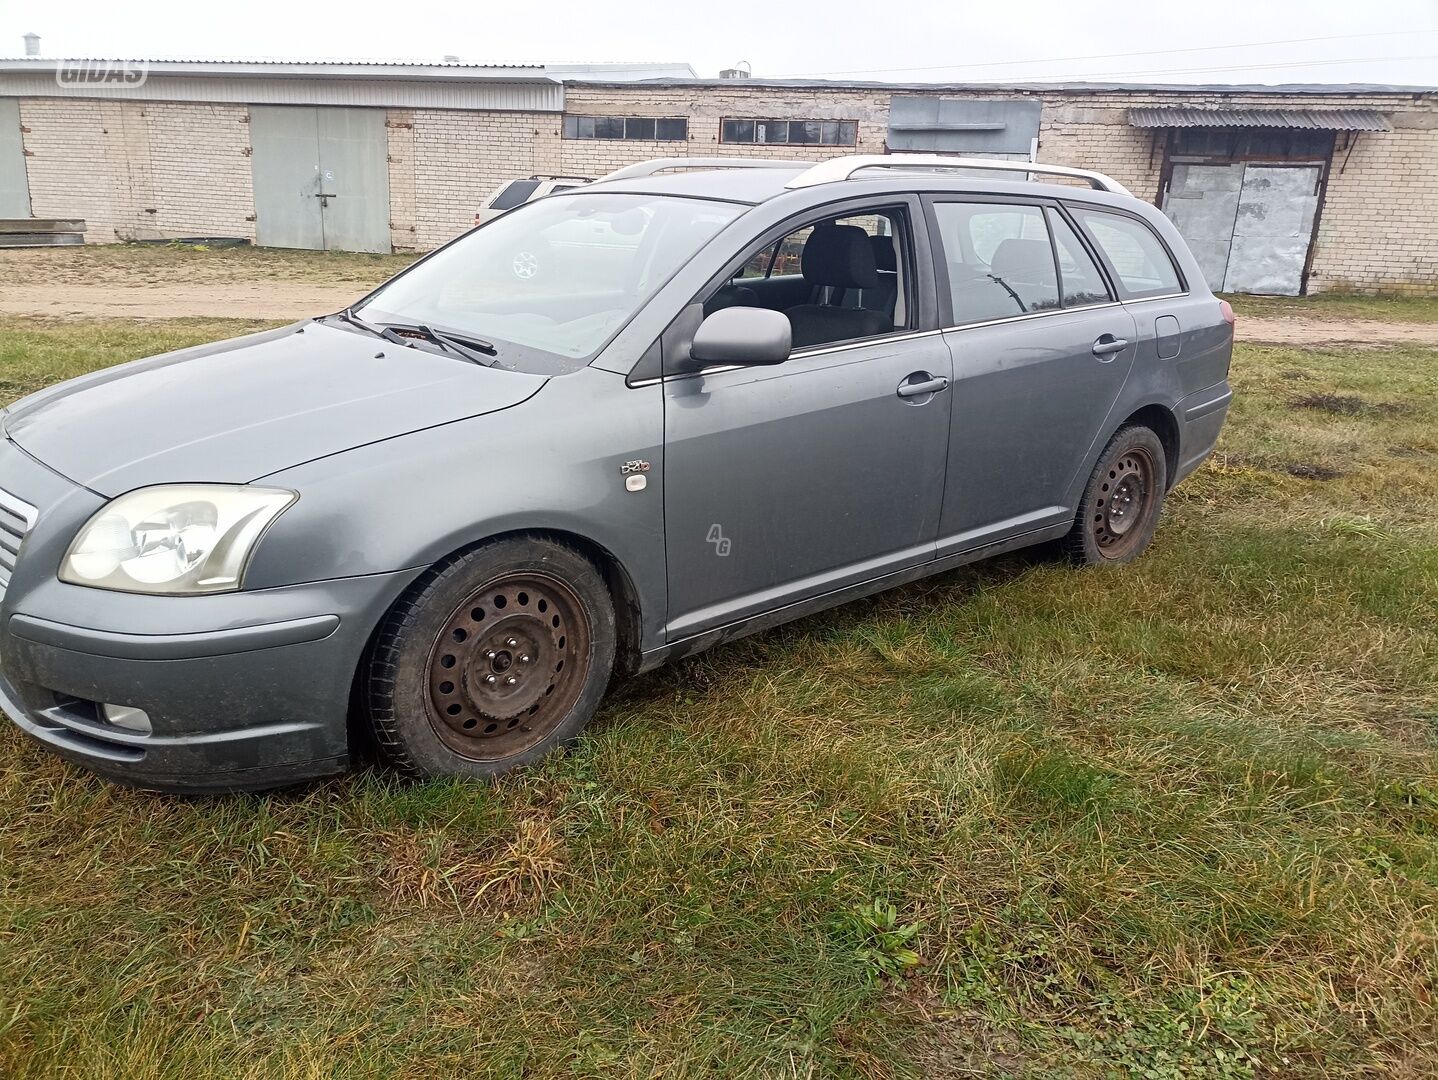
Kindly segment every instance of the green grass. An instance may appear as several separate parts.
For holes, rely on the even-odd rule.
[[[1323,319],[1367,319],[1403,323],[1438,323],[1438,296],[1397,295],[1380,297],[1336,292],[1304,297],[1270,297],[1239,294],[1225,294],[1239,316],[1281,316]]]
[[[61,763],[7,730],[0,748],[0,1076],[290,1076],[1002,1075],[1104,1077],[1432,1075],[1438,1060],[1438,466],[1438,352],[1411,348],[1355,352],[1241,348],[1235,362],[1236,405],[1219,456],[1173,495],[1152,551],[1123,572],[1079,572],[1031,555],[985,563],[734,644],[630,682],[571,753],[496,785],[410,784],[370,771],[288,794],[191,801],[126,792]],[[0,323],[0,376],[9,395],[78,370],[244,328],[221,322],[44,324]]]

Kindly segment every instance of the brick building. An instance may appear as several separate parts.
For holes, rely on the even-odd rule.
[[[1101,170],[1165,209],[1189,238],[1213,285],[1236,291],[1283,292],[1338,290],[1438,293],[1438,89],[1361,86],[1213,87],[1064,85],[956,86],[635,77],[633,69],[406,65],[154,62],[141,85],[61,83],[52,60],[2,60],[0,64],[0,218],[83,218],[86,242],[201,236],[239,237],[265,245],[427,251],[467,228],[486,197],[504,180],[534,174],[597,175],[642,158],[725,155],[817,159],[844,154],[926,150],[1033,159]]]

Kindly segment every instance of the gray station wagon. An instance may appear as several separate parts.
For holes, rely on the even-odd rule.
[[[411,775],[489,777],[532,761],[581,732],[616,674],[634,673],[735,637],[989,555],[1053,540],[1079,564],[1124,564],[1150,543],[1166,492],[1209,455],[1228,409],[1232,320],[1169,221],[1104,175],[1039,164],[896,155],[811,163],[689,158],[651,161],[509,211],[424,258],[343,312],[284,328],[138,361],[43,390],[0,414],[0,705],[13,722],[59,754],[124,783],[193,792],[270,786],[341,771],[362,737]],[[551,257],[543,276],[516,276],[511,253],[541,246]]]

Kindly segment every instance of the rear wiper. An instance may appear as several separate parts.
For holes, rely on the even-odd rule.
[[[393,323],[385,324],[385,328],[396,332],[401,335],[405,333],[418,334],[477,364],[493,366],[486,357],[495,357],[498,353],[498,348],[492,343],[481,338],[462,337],[437,330],[427,325],[418,323],[410,324]]]

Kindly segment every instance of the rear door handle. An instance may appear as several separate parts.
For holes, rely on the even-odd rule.
[[[1109,334],[1104,334],[1092,345],[1092,353],[1097,357],[1108,357],[1116,354],[1128,347],[1129,343],[1127,339],[1117,338]]]
[[[902,398],[910,398],[930,395],[945,390],[949,384],[949,378],[940,376],[933,376],[927,372],[918,372],[907,377],[897,388],[897,395]]]

